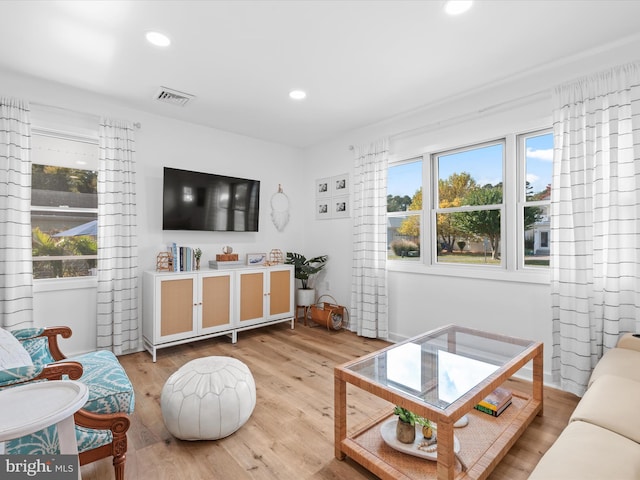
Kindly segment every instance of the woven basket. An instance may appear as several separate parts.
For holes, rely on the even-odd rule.
[[[346,308],[335,303],[320,301],[323,297],[330,297],[335,302],[334,298],[328,295],[323,295],[318,298],[315,304],[310,306],[308,316],[310,320],[320,325],[324,326],[329,330],[340,330],[342,327]]]

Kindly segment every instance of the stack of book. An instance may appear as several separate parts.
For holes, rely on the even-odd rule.
[[[512,402],[512,395],[511,391],[504,388],[499,387],[481,401],[475,407],[475,409],[493,416],[496,417],[500,415]]]

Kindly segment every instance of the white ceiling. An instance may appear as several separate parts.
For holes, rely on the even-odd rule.
[[[445,15],[441,1],[345,1],[140,1],[6,1],[0,1],[0,68],[50,80],[103,94],[138,109],[292,146],[307,147],[349,130],[382,121],[541,68],[640,33],[640,0],[554,0],[477,0],[468,13],[455,17]],[[197,97],[184,107],[155,102],[154,97],[161,85],[192,94]],[[143,37],[148,30],[162,31],[173,39],[167,50],[149,45]],[[308,91],[307,100],[297,102],[288,98],[288,92],[296,87]]]

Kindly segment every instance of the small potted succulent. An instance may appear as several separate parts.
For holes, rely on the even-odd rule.
[[[416,415],[412,412],[400,406],[395,406],[393,414],[398,415],[398,421],[396,427],[396,437],[401,443],[410,444],[414,442],[416,431],[415,427],[416,419]]]
[[[421,425],[422,429],[422,434],[425,440],[431,440],[434,434],[434,428],[432,423],[427,419],[417,415],[414,413],[400,406],[396,406],[394,409],[394,414],[398,415],[398,422],[396,428],[396,436],[399,442],[411,444],[415,441],[416,424]]]
[[[194,256],[196,263],[196,270],[200,270],[200,262],[202,254],[202,252],[200,248],[196,248],[194,251]]]

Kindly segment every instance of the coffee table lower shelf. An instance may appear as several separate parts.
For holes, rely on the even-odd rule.
[[[463,472],[460,463],[456,465],[456,480],[485,479],[513,445],[542,408],[542,402],[514,391],[512,404],[497,418],[475,410],[468,413],[469,421],[468,426],[453,431],[461,444],[460,456],[469,469]],[[371,472],[384,479],[420,480],[437,478],[437,463],[397,451],[384,442],[380,433],[380,425],[393,415],[384,414],[371,424],[349,436],[341,442],[341,451]]]

